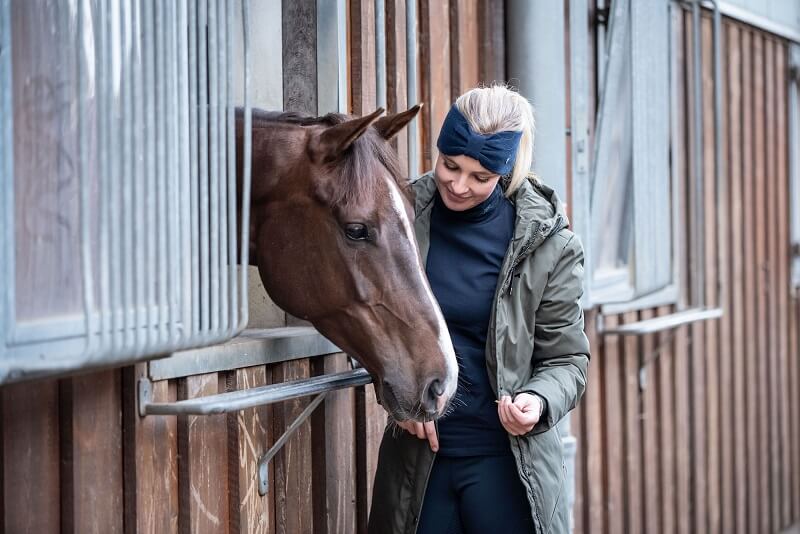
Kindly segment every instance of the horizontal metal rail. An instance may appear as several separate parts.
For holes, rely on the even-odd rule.
[[[640,336],[659,332],[671,329],[694,322],[719,318],[723,316],[723,310],[720,308],[695,308],[667,315],[639,321],[608,328],[600,328],[599,333],[603,335],[633,335]]]
[[[138,385],[139,391],[139,412],[141,416],[154,415],[206,415],[232,412],[263,405],[267,405],[285,401],[371,383],[373,379],[364,368],[354,370],[302,379],[259,387],[173,402],[161,403],[152,401],[152,382],[147,378],[141,378]]]

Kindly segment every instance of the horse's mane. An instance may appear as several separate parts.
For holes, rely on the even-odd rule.
[[[378,190],[380,171],[374,167],[379,164],[387,169],[405,196],[409,196],[410,186],[408,179],[402,177],[399,162],[395,151],[374,127],[370,127],[364,134],[357,139],[336,163],[332,164],[339,175],[339,179],[333,181],[334,186],[331,192],[333,204],[358,202],[366,198],[373,198]],[[302,126],[333,126],[354,118],[345,114],[333,113],[318,117],[306,115],[295,112],[276,112],[253,109],[253,128],[263,127],[276,123],[284,123]]]

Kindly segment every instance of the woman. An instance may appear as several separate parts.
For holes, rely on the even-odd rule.
[[[474,89],[459,97],[445,119],[437,144],[439,151],[434,170],[415,181],[416,234],[432,289],[446,320],[459,360],[459,389],[448,413],[436,422],[401,421],[387,427],[380,449],[369,524],[370,533],[479,533],[568,532],[568,512],[564,486],[565,473],[557,422],[576,405],[584,391],[590,348],[583,330],[582,308],[583,250],[579,240],[570,230],[562,204],[555,192],[529,175],[533,150],[533,117],[529,102],[504,86]]]

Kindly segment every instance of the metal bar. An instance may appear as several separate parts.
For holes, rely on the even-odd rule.
[[[203,397],[199,397],[171,403],[153,403],[147,392],[151,382],[145,378],[139,380],[139,405],[140,415],[206,415],[233,412],[257,406],[267,405],[322,393],[372,383],[372,378],[364,368],[297,380],[293,381]]]
[[[227,47],[226,16],[225,2],[217,3],[217,36],[218,44],[216,48],[218,67],[218,96],[216,105],[217,123],[217,141],[219,188],[219,256],[220,298],[220,319],[219,332],[227,331],[230,323],[229,310],[229,283],[227,259],[229,222],[227,190],[228,186],[227,165],[227,136],[226,125],[228,68],[226,51]]]
[[[120,3],[121,38],[120,87],[122,99],[121,109],[122,175],[122,202],[121,227],[122,239],[121,262],[122,296],[120,310],[122,314],[122,343],[128,353],[134,348],[134,333],[139,330],[135,326],[135,313],[132,322],[130,315],[134,309],[133,286],[133,272],[135,268],[134,255],[133,226],[135,219],[132,214],[133,206],[132,194],[134,167],[131,148],[133,132],[132,96],[134,79],[133,72],[133,44],[131,4],[131,0],[125,0]]]
[[[227,97],[225,105],[227,119],[226,132],[228,169],[226,178],[228,186],[228,241],[227,256],[229,287],[228,297],[230,309],[229,329],[226,335],[228,337],[232,336],[238,331],[239,321],[239,295],[238,291],[236,234],[237,230],[236,200],[237,196],[236,158],[235,143],[236,138],[234,96],[233,82],[234,66],[232,50],[233,42],[233,18],[229,9],[225,9],[226,38],[225,53],[228,67],[226,75],[226,87]],[[247,270],[246,265],[241,268]]]
[[[98,89],[97,93],[98,141],[98,197],[106,203],[99,206],[100,214],[100,254],[99,259],[101,275],[100,285],[101,291],[101,351],[105,351],[110,346],[109,337],[111,329],[110,302],[109,288],[110,284],[110,277],[108,260],[110,256],[109,215],[111,202],[108,196],[109,186],[108,147],[110,107],[108,103],[110,96],[110,90],[109,86],[111,77],[108,66],[109,47],[107,34],[109,17],[106,3],[99,3],[98,8],[98,30],[96,34],[100,41],[94,49],[100,51],[96,56],[97,60],[96,77]]]
[[[251,182],[252,123],[249,88],[250,80],[249,49],[250,45],[249,28],[249,0],[242,0],[243,48],[243,70],[244,76],[243,99],[244,110],[243,149],[242,202],[241,215],[241,250],[240,259],[241,263],[240,300],[241,307],[239,329],[244,328],[248,321],[248,302],[247,298],[248,284],[249,229]]]
[[[168,127],[166,98],[169,82],[167,75],[166,56],[165,16],[166,2],[155,2],[157,10],[155,20],[156,42],[156,113],[157,123],[156,132],[157,174],[156,219],[157,235],[158,295],[157,295],[159,315],[158,340],[160,346],[168,340],[168,286],[171,281],[168,277],[168,267],[167,263],[168,247],[167,237],[169,232],[167,218],[166,186],[168,169],[166,148]]]
[[[192,195],[190,183],[194,175],[190,174],[189,121],[189,100],[190,86],[188,81],[191,62],[188,57],[188,34],[190,30],[187,11],[187,5],[195,2],[178,2],[178,29],[179,33],[178,46],[178,97],[179,149],[180,189],[179,202],[181,211],[180,224],[181,271],[180,280],[182,303],[182,343],[187,344],[192,338],[193,289],[192,276],[192,257],[194,236],[192,230]]]
[[[199,242],[200,238],[199,177],[198,136],[198,110],[199,106],[198,91],[198,78],[197,28],[198,24],[197,17],[196,2],[192,1],[188,3],[188,69],[189,155],[189,182],[190,192],[189,207],[190,211],[191,273],[188,280],[191,285],[191,323],[187,328],[192,336],[197,335],[201,328],[200,317],[200,261]]]
[[[288,441],[294,433],[300,426],[313,412],[327,396],[327,392],[317,395],[309,404],[297,417],[274,444],[259,460],[258,468],[259,480],[259,494],[262,496],[266,495],[268,488],[268,466],[269,462]]]
[[[209,148],[208,123],[208,84],[207,67],[208,33],[206,27],[208,5],[206,0],[199,0],[200,7],[197,24],[199,57],[198,66],[199,103],[198,108],[199,117],[198,154],[200,163],[199,170],[200,239],[200,279],[201,299],[199,303],[201,311],[200,332],[207,332],[209,328],[211,309],[210,305],[209,282],[210,278],[209,267],[209,183],[208,152]]]
[[[0,145],[0,206],[3,212],[3,227],[0,231],[0,270],[8,282],[4,288],[5,298],[0,301],[0,354],[4,357],[6,349],[5,340],[15,320],[15,306],[14,211],[13,193],[14,189],[13,150],[13,86],[11,62],[11,0],[0,0],[0,83],[4,88],[0,95],[0,137],[3,141]],[[4,378],[0,375],[0,382]]]
[[[694,152],[693,165],[695,185],[694,220],[697,230],[701,230],[704,224],[703,189],[704,178],[702,161],[704,145],[702,121],[702,57],[700,0],[694,0],[692,7],[693,53],[693,65],[694,77],[693,81],[694,115],[693,119],[694,135]],[[692,302],[697,305],[702,306],[705,301],[704,291],[705,277],[704,269],[705,265],[705,241],[702,230],[693,232],[695,240],[695,256],[690,258],[691,276],[694,281]]]
[[[147,148],[145,152],[146,166],[146,175],[144,191],[145,216],[143,220],[144,224],[146,240],[146,249],[145,253],[147,292],[146,304],[147,312],[147,332],[146,347],[155,346],[157,333],[156,324],[159,318],[155,286],[156,282],[156,239],[155,216],[156,166],[156,122],[155,107],[156,91],[154,86],[155,58],[155,46],[153,4],[150,0],[143,0],[145,37],[143,41],[145,52],[143,59],[144,71],[144,104],[146,120],[146,134]]]
[[[87,93],[84,81],[84,58],[81,47],[76,47],[77,54],[76,61],[76,82],[78,89],[78,114],[77,118],[78,140],[78,172],[80,183],[80,214],[81,236],[81,269],[82,273],[85,338],[85,350],[87,354],[94,350],[95,331],[96,327],[94,319],[94,286],[92,260],[91,228],[89,215],[90,205],[90,188],[89,173],[87,169],[88,156],[86,128],[86,103]],[[78,2],[77,37],[79,43],[83,43],[84,27],[84,2]],[[10,94],[11,84],[9,79],[8,88]],[[0,56],[0,68],[3,60]]]
[[[133,103],[129,119],[134,124],[133,151],[136,162],[133,171],[133,217],[136,222],[145,221],[145,212],[144,183],[147,177],[146,170],[139,159],[140,155],[144,159],[145,134],[146,123],[145,114],[143,77],[146,66],[145,49],[143,45],[144,27],[141,10],[141,3],[137,1],[134,5],[133,28],[133,54],[134,58],[133,77]],[[147,320],[145,311],[147,306],[145,290],[145,237],[138,227],[133,233],[134,254],[132,259],[135,266],[134,284],[135,320],[133,353],[137,355],[144,353],[144,344],[146,343],[147,331],[142,329]]]
[[[409,108],[415,105],[418,101],[417,88],[417,43],[416,39],[417,31],[417,14],[416,10],[417,2],[413,1],[406,1],[406,44],[407,58],[406,62],[407,70],[407,101]],[[418,140],[417,122],[416,118],[407,125],[408,147],[408,170],[409,178],[414,179],[419,175],[418,158]]]
[[[375,43],[376,65],[376,99],[377,107],[386,109],[387,94],[386,75],[386,35],[385,12],[385,0],[375,0]]]
[[[713,308],[709,309],[701,308],[693,308],[688,310],[667,315],[630,323],[607,329],[601,328],[598,332],[603,335],[645,335],[679,327],[680,326],[700,321],[721,318],[724,311],[720,308]]]
[[[217,112],[218,100],[218,58],[215,52],[218,45],[216,21],[217,17],[217,0],[209,0],[208,11],[209,91],[209,131],[210,175],[209,187],[210,197],[210,290],[211,330],[216,332],[220,325],[220,308],[219,243],[219,206],[218,139],[219,129]]]
[[[115,2],[108,2],[109,13],[105,20],[107,24],[107,38],[106,43],[110,51],[107,55],[108,72],[106,120],[109,127],[107,132],[108,140],[109,173],[106,179],[109,185],[106,208],[110,213],[110,247],[108,260],[110,264],[110,285],[111,347],[112,354],[118,353],[124,345],[123,336],[123,318],[119,312],[122,308],[121,296],[122,290],[122,244],[120,206],[121,195],[119,150],[122,140],[122,129],[115,112],[119,103],[120,92],[122,91],[122,77],[120,55],[119,4]]]
[[[177,182],[179,178],[178,145],[177,135],[181,123],[174,119],[174,110],[178,110],[177,83],[177,74],[182,62],[177,53],[177,15],[175,2],[165,2],[166,13],[165,46],[163,53],[166,58],[165,64],[166,74],[165,114],[169,119],[166,124],[166,136],[165,143],[167,155],[165,174],[166,180],[166,212],[164,219],[167,225],[167,248],[166,253],[167,271],[167,317],[170,346],[175,346],[178,338],[178,327],[180,315],[178,310],[180,279],[178,268],[180,263],[180,252],[178,236],[180,217]]]

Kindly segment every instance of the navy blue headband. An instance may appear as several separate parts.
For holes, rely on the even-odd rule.
[[[510,173],[513,168],[522,132],[518,131],[504,131],[486,135],[479,134],[473,131],[467,120],[454,103],[445,119],[438,138],[437,147],[443,154],[451,156],[465,155],[479,161],[482,166],[492,172],[502,175]]]

